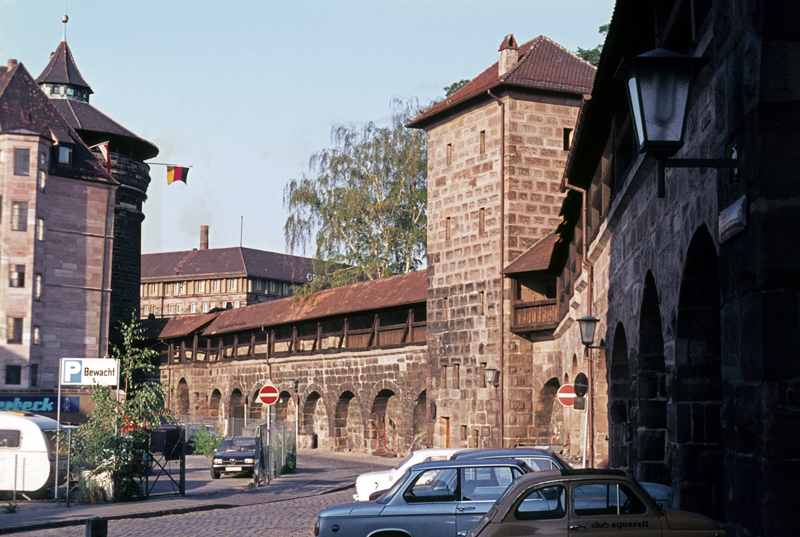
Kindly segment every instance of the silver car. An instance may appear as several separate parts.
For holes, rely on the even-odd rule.
[[[506,459],[490,460],[429,462],[412,466],[406,473],[395,481],[394,485],[375,501],[345,503],[324,510],[320,513],[314,535],[328,537],[340,536],[355,537],[461,537],[486,513],[512,482],[516,478],[532,470],[522,461]]]
[[[642,537],[725,537],[725,531],[713,520],[705,516],[689,512],[660,508],[640,484],[632,477],[619,470],[561,470],[527,474],[515,481],[495,504],[466,535],[470,537],[508,537],[538,535],[580,536],[587,535],[599,536],[626,535]]]

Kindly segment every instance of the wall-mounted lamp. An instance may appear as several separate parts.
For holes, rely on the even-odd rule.
[[[657,158],[657,179],[658,197],[665,196],[664,171],[665,167],[702,168],[736,168],[738,164],[735,147],[731,159],[670,159],[683,145],[689,97],[693,79],[706,60],[694,58],[659,48],[638,56],[623,58],[613,79],[625,83],[630,105],[632,121],[641,153],[646,153]]]
[[[483,371],[485,380],[487,386],[492,385],[496,388],[499,386],[500,375],[500,371],[494,368],[486,367]]]
[[[593,346],[597,324],[599,323],[599,319],[589,315],[585,315],[577,320],[582,342],[588,354],[588,349],[605,349],[605,346]]]

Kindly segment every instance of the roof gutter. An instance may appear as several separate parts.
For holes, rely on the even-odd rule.
[[[505,418],[504,409],[505,387],[504,351],[505,343],[504,321],[505,313],[505,278],[501,272],[505,267],[505,103],[487,89],[487,95],[496,101],[500,107],[501,120],[500,125],[500,220],[501,227],[500,234],[500,275],[501,279],[500,294],[500,309],[499,322],[500,344],[498,369],[500,370],[500,410],[500,417],[499,421],[500,431],[500,447],[504,447],[504,424]]]

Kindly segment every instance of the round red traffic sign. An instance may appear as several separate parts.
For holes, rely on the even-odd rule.
[[[278,389],[272,384],[267,384],[259,391],[258,398],[263,404],[267,405],[271,405],[278,401],[279,395]]]
[[[565,384],[558,389],[557,393],[558,401],[563,405],[571,408],[574,404],[575,394],[574,386],[571,384]]]

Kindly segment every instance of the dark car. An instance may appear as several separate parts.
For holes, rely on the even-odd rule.
[[[223,440],[219,448],[213,457],[210,472],[213,479],[218,479],[222,473],[239,474],[245,474],[252,477],[254,472],[256,458],[257,442],[255,437],[228,437]]]
[[[404,474],[377,500],[344,503],[324,510],[320,513],[315,532],[317,536],[333,537],[337,536],[362,537],[385,535],[452,537],[463,536],[494,503],[516,478],[531,471],[524,462],[508,459],[428,462],[414,465]]]
[[[725,537],[725,532],[714,520],[699,514],[659,507],[636,479],[618,470],[591,470],[562,470],[530,473],[515,480],[503,495],[465,536],[470,537],[507,537],[527,535],[590,535],[605,536],[626,534],[644,537]]]
[[[492,448],[476,449],[459,452],[452,456],[450,460],[473,460],[503,458],[512,458],[526,462],[535,472],[551,470],[572,469],[570,465],[551,450],[542,448],[534,448],[518,447],[516,448]],[[660,507],[670,508],[672,499],[672,490],[671,486],[650,482],[639,482]]]

